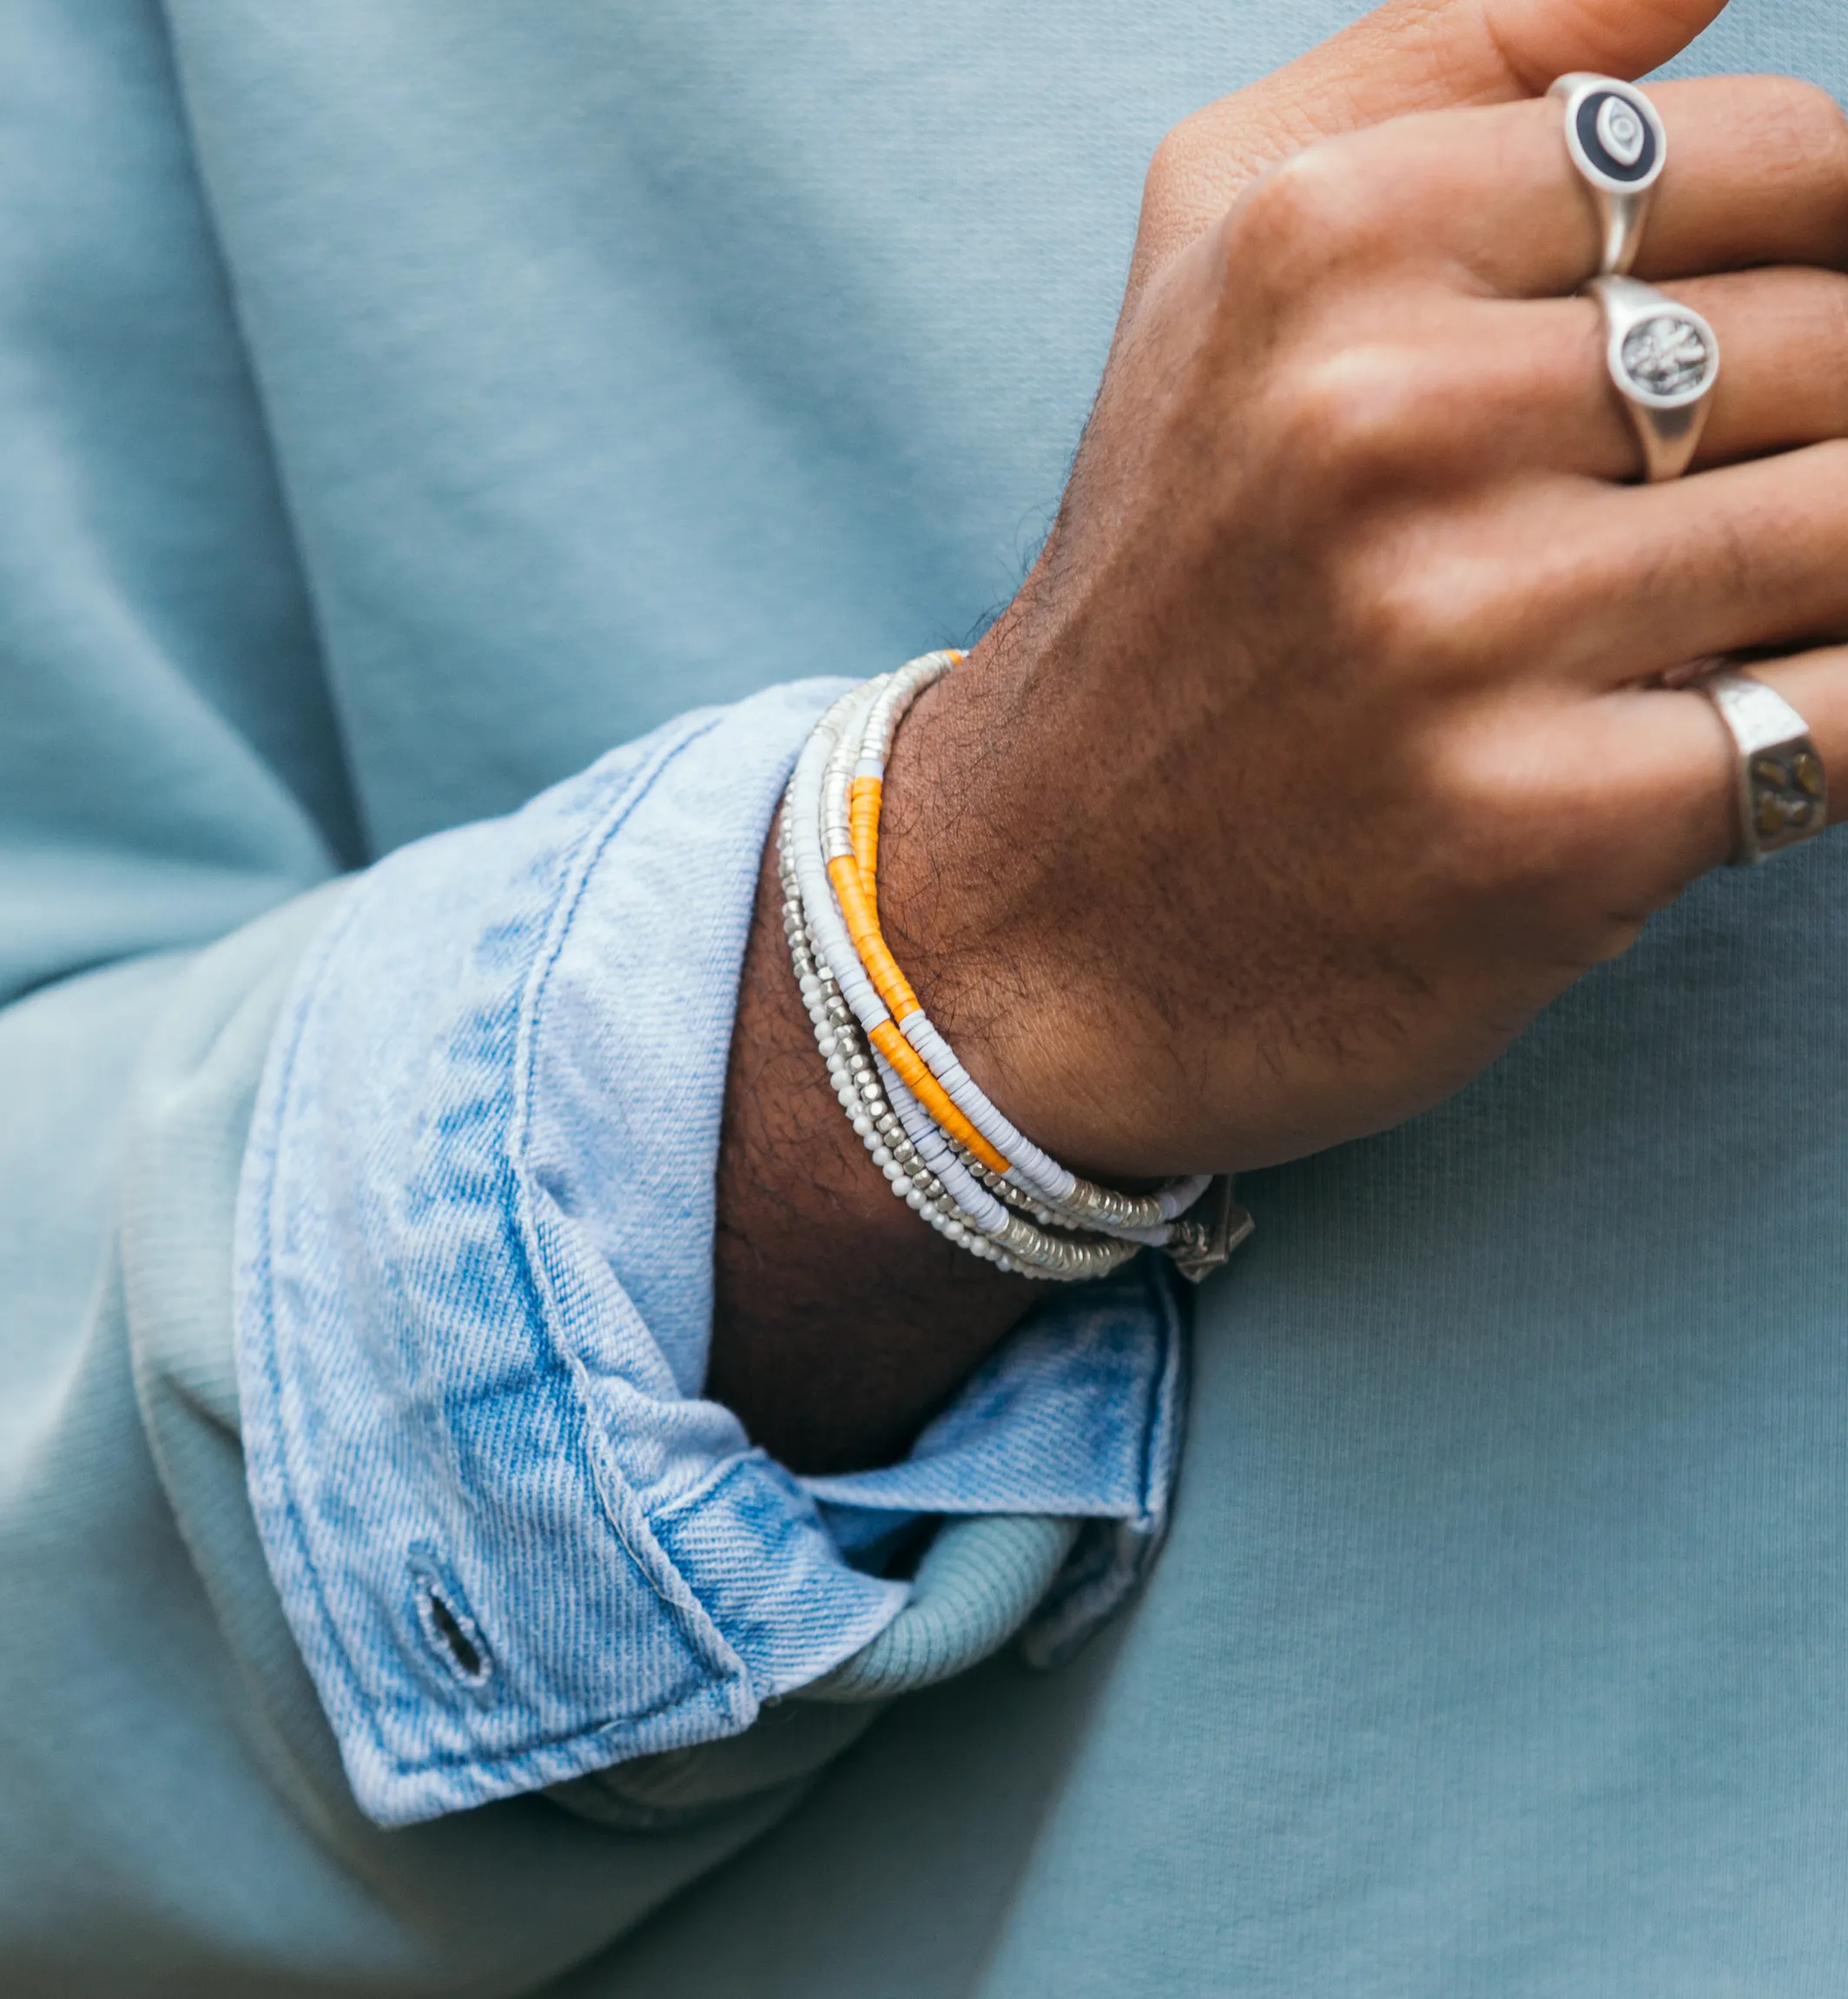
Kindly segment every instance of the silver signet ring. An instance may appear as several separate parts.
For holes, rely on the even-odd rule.
[[[1739,839],[1732,859],[1734,865],[1749,866],[1822,833],[1827,822],[1827,783],[1825,766],[1803,717],[1773,689],[1742,671],[1723,670],[1706,676],[1699,684],[1711,699],[1735,744]]]
[[[1700,442],[1719,370],[1719,347],[1714,331],[1704,317],[1653,287],[1630,278],[1605,277],[1594,280],[1586,288],[1600,303],[1607,330],[1607,368],[1641,447],[1644,478],[1652,482],[1678,478],[1686,471]]]
[[[1573,73],[1560,77],[1550,87],[1548,96],[1564,102],[1566,150],[1578,175],[1592,197],[1599,221],[1600,246],[1597,275],[1626,275],[1633,267],[1640,247],[1653,191],[1666,162],[1666,133],[1653,105],[1638,88],[1616,79],[1591,73]]]

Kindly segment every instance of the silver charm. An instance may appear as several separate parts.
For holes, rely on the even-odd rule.
[[[1598,300],[1607,325],[1607,367],[1642,449],[1644,478],[1652,482],[1680,477],[1691,461],[1703,431],[1719,369],[1719,346],[1713,327],[1702,316],[1654,287],[1632,279],[1601,276],[1586,288]]]
[[[1825,765],[1802,716],[1771,687],[1733,669],[1710,673],[1700,683],[1733,739],[1737,752],[1736,779],[1740,831],[1732,864],[1749,867],[1821,833],[1827,823],[1827,784]]]
[[[1592,196],[1599,219],[1600,247],[1598,275],[1627,275],[1636,261],[1653,190],[1666,162],[1666,135],[1658,113],[1640,89],[1616,79],[1589,73],[1573,73],[1556,79],[1548,95],[1564,102],[1566,149],[1577,175]]]
[[[1181,1276],[1197,1284],[1220,1268],[1254,1230],[1255,1224],[1249,1211],[1233,1199],[1231,1176],[1216,1176],[1195,1207],[1176,1224],[1167,1252]]]

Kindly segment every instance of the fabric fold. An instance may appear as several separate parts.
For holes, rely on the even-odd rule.
[[[1178,1332],[1146,1276],[1047,1301],[927,1431],[908,1462],[854,1478],[803,1482],[754,1448],[733,1414],[704,1397],[719,1129],[735,1002],[763,841],[799,743],[838,683],[805,683],[682,719],[500,819],[404,848],[356,881],[299,972],[271,1047],[246,1160],[238,1218],[240,1383],[251,1495],[272,1569],[363,1810],[384,1824],[411,1822],[739,1732],[771,1701],[825,1675],[877,1637],[908,1600],[908,1583],[876,1573],[875,1551],[918,1515],[1024,1513],[1103,1521],[1152,1547],[1165,1514],[1179,1417]]]

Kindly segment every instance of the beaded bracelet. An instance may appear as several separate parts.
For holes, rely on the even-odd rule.
[[[961,657],[940,651],[849,690],[822,716],[800,755],[785,795],[778,848],[785,930],[800,990],[842,1109],[894,1192],[934,1227],[974,1255],[1026,1276],[1076,1282],[1106,1275],[1146,1246],[1159,1248],[1196,1281],[1220,1265],[1251,1230],[1250,1217],[1231,1202],[1230,1178],[1188,1175],[1144,1196],[1101,1186],[1072,1172],[1019,1131],[967,1074],[927,1015],[883,938],[877,910],[877,858],[885,764],[899,725],[916,696]]]

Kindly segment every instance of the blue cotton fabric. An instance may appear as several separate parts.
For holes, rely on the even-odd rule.
[[[766,829],[801,742],[839,684],[806,683],[668,725],[506,818],[415,842],[353,884],[307,961],[280,1019],[249,1143],[238,1232],[240,1395],[251,1492],[273,1571],[363,1809],[382,1824],[404,1824],[744,1730],[762,1705],[818,1679],[879,1634],[908,1593],[848,1560],[918,1514],[1031,1513],[1121,1521],[1133,1554],[1116,1567],[1119,1598],[1164,1525],[1177,1450],[1179,1369],[1175,1323],[1145,1283],[1058,1296],[984,1367],[901,1467],[805,1483],[754,1448],[732,1414],[701,1395],[711,1308],[716,1164],[735,997]]]
[[[499,0],[14,0],[0,10],[0,1986],[8,1999],[1095,1999],[1358,1995],[1363,1999],[1838,1999],[1848,1977],[1848,842],[1838,834],[1756,874],[1718,873],[1549,1012],[1458,1099],[1395,1132],[1247,1179],[1259,1234],[1199,1299],[1173,1532],[1126,1614],[1051,1674],[1002,1659],[895,1704],[851,1746],[868,1711],[769,1702],[743,1733],[473,1808],[385,1829],[362,1813],[257,1537],[232,1352],[233,1209],[258,1079],[299,966],[345,907],[345,876],[425,835],[508,812],[685,712],[960,642],[1012,593],[1058,496],[1110,339],[1146,161],[1165,128],[1340,26],[1359,0],[742,0],[513,9]],[[1848,95],[1840,0],[1736,0],[1678,70],[1790,70]],[[874,1518],[809,1494],[840,1544]],[[599,1821],[578,1786],[659,1809]]]

